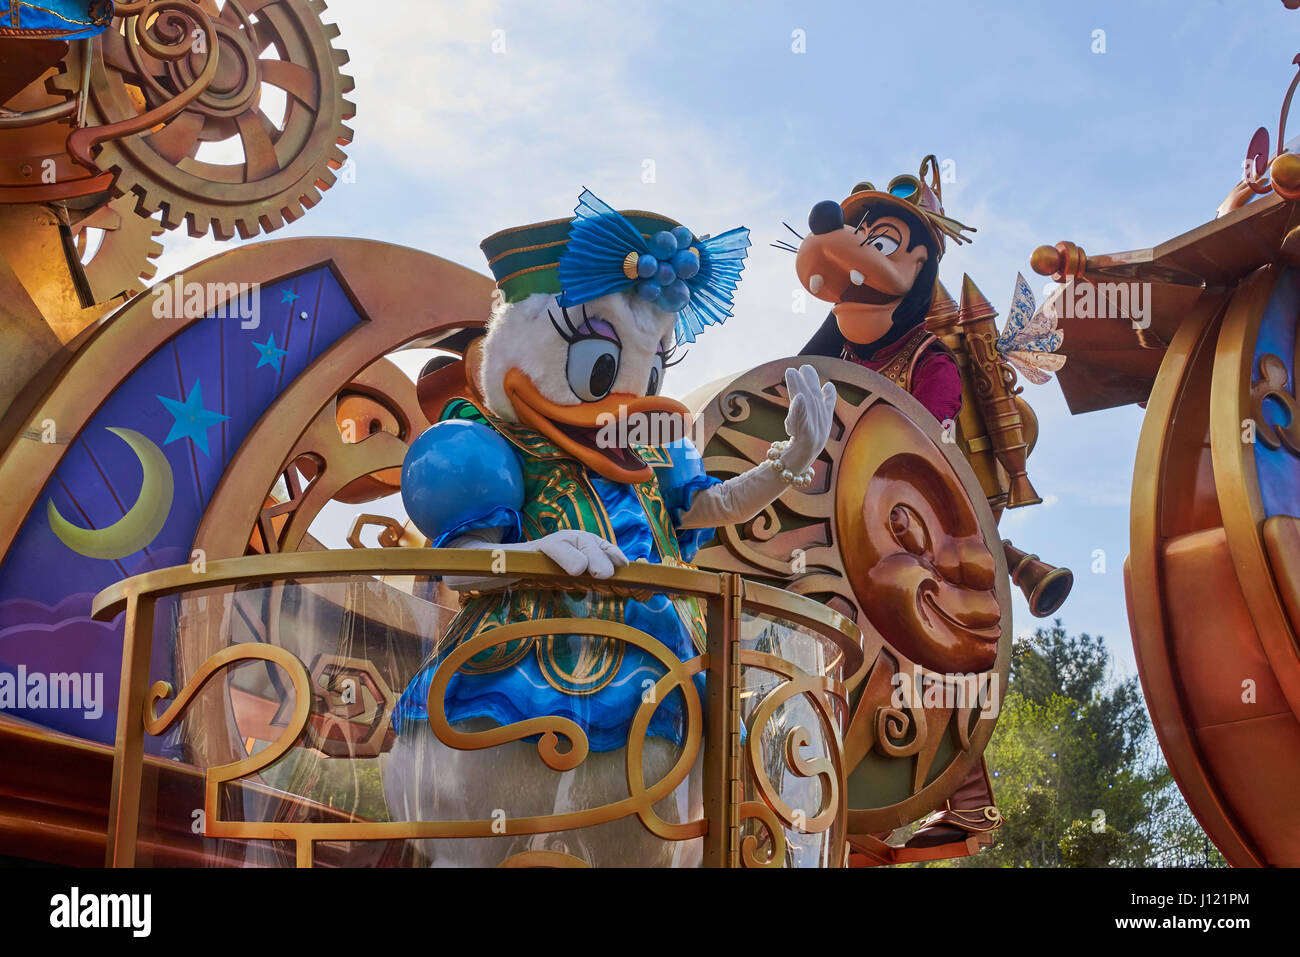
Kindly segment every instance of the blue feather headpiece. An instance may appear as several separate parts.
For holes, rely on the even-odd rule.
[[[706,326],[723,323],[731,314],[733,299],[750,243],[748,228],[738,227],[717,236],[698,239],[683,225],[647,234],[586,189],[581,194],[563,251],[558,258],[558,276],[561,288],[560,306],[574,306],[621,290],[632,293],[666,311],[678,313],[675,330],[678,341],[693,342]]]

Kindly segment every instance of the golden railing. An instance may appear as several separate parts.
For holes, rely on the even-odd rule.
[[[96,595],[91,616],[106,621],[125,611],[122,667],[105,864],[130,868],[136,860],[145,736],[165,733],[212,677],[238,662],[262,659],[285,671],[293,685],[293,713],[285,730],[264,748],[238,761],[205,769],[203,837],[294,842],[298,867],[313,865],[315,842],[485,837],[491,834],[534,834],[571,829],[635,814],[650,832],[669,840],[703,837],[703,866],[783,866],[788,846],[786,831],[817,835],[837,826],[833,853],[821,855],[832,867],[843,863],[846,800],[841,743],[848,695],[865,673],[860,632],[851,621],[817,601],[735,575],[678,566],[635,563],[605,580],[568,576],[539,554],[456,549],[379,548],[258,555],[150,571],[118,582]],[[705,652],[683,664],[653,637],[620,623],[587,619],[548,619],[539,623],[607,635],[650,651],[668,671],[656,688],[658,701],[679,687],[687,703],[690,732],[674,772],[681,781],[702,749],[704,815],[700,821],[669,824],[650,807],[664,797],[667,778],[645,788],[640,769],[640,740],[656,705],[641,706],[627,743],[629,799],[591,811],[513,819],[502,832],[489,821],[222,821],[219,814],[219,788],[270,766],[302,739],[310,717],[311,693],[307,667],[287,649],[258,641],[226,646],[202,663],[161,716],[154,709],[176,693],[166,681],[149,685],[156,602],[161,598],[223,587],[304,580],[447,575],[485,577],[497,575],[570,591],[625,594],[648,591],[701,602],[708,631]],[[486,734],[467,735],[450,728],[444,714],[435,714],[430,693],[430,726],[444,745],[471,750],[539,734],[537,753],[555,771],[567,770],[585,761],[588,745],[582,729],[564,717],[536,718]],[[810,814],[789,807],[766,771],[773,755],[760,755],[759,735],[780,705],[801,695],[811,702],[822,732],[812,736],[805,726],[792,727],[778,746],[781,775],[819,781],[820,807]],[[822,673],[811,673],[778,655],[741,646],[741,629],[748,614],[810,630],[833,651]],[[445,670],[510,637],[508,625],[480,636],[450,656],[435,675],[433,692],[446,687]],[[743,669],[776,675],[777,685],[762,694],[741,691]],[[809,758],[801,753],[812,737],[822,739],[830,756]],[[742,825],[753,818],[765,832],[766,855]],[[705,701],[701,707],[691,676],[705,672]],[[744,727],[743,696],[756,697],[748,706],[751,726]],[[557,750],[557,735],[569,739],[569,751]]]

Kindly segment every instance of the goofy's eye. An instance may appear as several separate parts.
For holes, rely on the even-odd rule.
[[[899,239],[887,232],[870,234],[864,244],[873,246],[885,256],[890,256],[899,248],[900,244]]]
[[[608,395],[613,387],[618,373],[621,349],[618,343],[599,335],[573,341],[569,346],[566,372],[568,382],[575,395],[587,402],[598,401]]]
[[[664,374],[664,354],[658,353],[655,357],[650,371],[646,389],[646,395],[652,396],[657,395],[662,385]]]

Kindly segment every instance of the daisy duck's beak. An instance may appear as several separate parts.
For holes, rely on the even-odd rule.
[[[686,435],[689,429],[691,413],[683,404],[663,396],[613,393],[599,400],[570,405],[559,404],[545,397],[526,373],[516,367],[508,370],[504,378],[505,392],[521,423],[541,434],[562,450],[607,479],[623,483],[640,483],[652,478],[652,470],[635,450],[636,446],[660,446]]]

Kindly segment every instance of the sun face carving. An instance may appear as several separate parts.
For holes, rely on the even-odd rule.
[[[822,378],[834,381],[839,395],[832,434],[811,490],[784,495],[758,521],[726,528],[695,559],[700,567],[775,581],[789,591],[814,597],[852,618],[862,629],[867,665],[844,744],[852,834],[875,834],[939,808],[962,784],[992,735],[999,709],[935,707],[892,708],[899,677],[921,672],[979,676],[979,683],[940,682],[945,689],[1005,688],[1011,645],[1010,583],[996,522],[976,477],[956,445],[945,444],[940,425],[916,401],[879,373],[840,359],[815,357],[812,361]],[[710,473],[735,474],[763,458],[789,407],[781,384],[787,360],[775,360],[717,387],[710,399],[695,399],[701,414],[699,445]],[[953,628],[939,613],[978,623],[982,633],[995,640],[985,641]],[[877,733],[883,720],[888,743]]]
[[[878,406],[863,414],[847,443],[841,469],[860,478],[837,494],[836,517],[845,569],[857,599],[875,627],[895,649],[929,670],[942,673],[974,673],[994,667],[1002,630],[1002,615],[996,593],[996,563],[982,536],[978,516],[958,476],[935,445],[905,415],[892,407]]]

